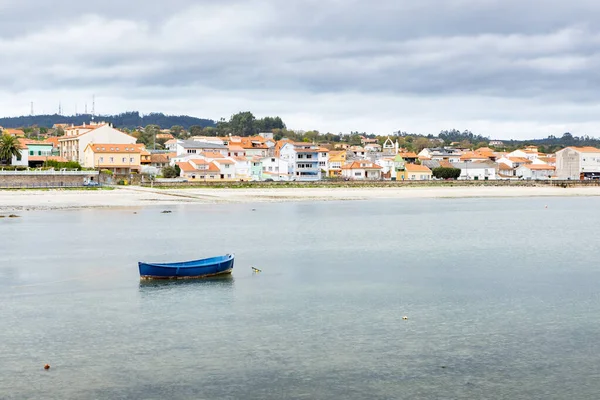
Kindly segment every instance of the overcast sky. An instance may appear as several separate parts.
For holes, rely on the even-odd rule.
[[[388,134],[398,130],[436,134],[443,129],[465,129],[494,138],[532,138],[569,131],[576,135],[600,136],[600,26],[600,2],[593,0],[327,0],[175,0],[163,1],[129,0],[0,0],[0,116],[28,115],[32,101],[35,113],[56,113],[61,100],[64,114],[91,111],[92,95],[96,97],[96,113],[105,114],[134,110],[188,115],[216,119],[241,111],[252,111],[257,117],[280,115],[290,128],[336,132],[363,131]]]

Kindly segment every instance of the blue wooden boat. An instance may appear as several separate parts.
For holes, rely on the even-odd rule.
[[[221,275],[231,274],[234,264],[234,254],[227,254],[227,255],[197,260],[172,263],[148,263],[138,262],[140,277],[142,279],[186,279],[203,278]]]

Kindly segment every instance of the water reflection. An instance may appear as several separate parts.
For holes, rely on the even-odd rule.
[[[164,290],[179,289],[197,287],[198,289],[207,288],[214,288],[233,289],[234,281],[233,275],[225,275],[223,276],[198,279],[168,280],[140,280],[139,286],[139,290],[141,294],[152,292],[159,290]]]

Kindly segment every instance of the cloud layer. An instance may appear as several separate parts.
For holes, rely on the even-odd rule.
[[[60,100],[66,113],[82,112],[86,102],[91,110],[91,95],[96,94],[96,112],[109,113],[131,110],[183,113],[217,119],[244,109],[259,115],[281,115],[291,128],[341,132],[356,130],[388,134],[396,130],[435,133],[442,129],[469,129],[491,137],[510,138],[537,137],[565,132],[600,136],[600,105],[596,98],[600,79],[600,30],[593,24],[600,16],[600,3],[582,0],[566,3],[553,0],[523,2],[514,0],[383,0],[377,1],[355,0],[248,0],[170,0],[166,6],[138,0],[75,1],[0,0],[0,53],[4,62],[0,72],[0,113],[4,115],[27,114],[32,100],[37,112],[55,113]]]

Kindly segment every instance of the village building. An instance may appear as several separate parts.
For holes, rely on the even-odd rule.
[[[369,161],[363,160],[358,161],[354,161],[342,166],[342,178],[349,180],[381,180],[381,169],[383,168],[376,164]]]
[[[516,169],[516,176],[521,179],[534,180],[542,180],[551,179],[555,173],[555,167],[547,165],[541,164],[524,164],[517,168]]]
[[[141,172],[141,155],[144,145],[134,144],[93,143],[89,143],[85,148],[83,154],[83,161],[82,165],[87,168],[92,168],[102,170],[108,170],[117,175],[122,175]]]
[[[406,163],[403,171],[399,171],[399,179],[397,176],[397,180],[409,180],[413,181],[418,180],[418,181],[431,180],[433,176],[431,169],[423,165],[414,164]]]
[[[600,149],[593,147],[587,146],[585,147],[568,147],[556,152],[556,174],[559,179],[569,179],[573,180],[586,179],[600,179]]]
[[[309,143],[294,143],[288,142],[283,145],[279,151],[281,158],[288,162],[288,173],[293,176],[293,180],[304,181],[310,181],[321,180],[323,173],[327,174],[328,166],[328,159],[329,149],[322,148],[318,145]]]
[[[466,161],[458,163],[452,163],[452,166],[461,170],[461,173],[458,179],[465,180],[495,180],[497,177],[497,173],[498,165],[490,160],[480,161],[470,162]]]
[[[84,151],[89,144],[94,143],[98,143],[118,145],[131,145],[136,143],[137,139],[132,136],[113,128],[109,124],[92,122],[88,125],[72,126],[65,128],[65,135],[58,139],[59,144],[60,156],[69,161],[76,161],[83,165],[84,161]]]

